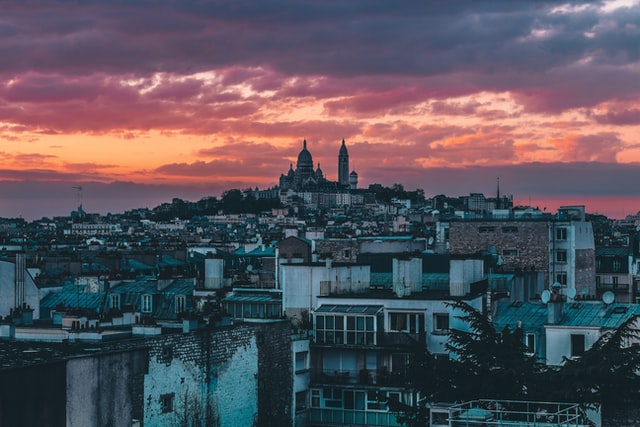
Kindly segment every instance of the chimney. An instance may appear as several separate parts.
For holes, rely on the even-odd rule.
[[[548,323],[552,325],[558,325],[562,320],[563,316],[564,302],[564,298],[562,294],[556,293],[552,293],[549,302],[547,303],[548,319]]]

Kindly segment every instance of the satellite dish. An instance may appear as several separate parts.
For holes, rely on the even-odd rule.
[[[429,246],[433,245],[434,241],[434,238],[433,237],[429,237],[428,241],[428,245],[431,245]]]
[[[563,286],[559,283],[559,282],[555,282],[552,284],[552,288],[559,288]]]
[[[549,302],[551,297],[551,292],[548,290],[546,289],[542,292],[541,297],[541,301],[546,304],[547,303]]]
[[[568,292],[567,294],[569,298],[573,299],[575,298],[577,293],[575,288],[569,288]]]
[[[253,267],[250,263],[249,265],[247,265],[246,270],[247,272],[251,272],[253,271]]]
[[[602,301],[606,304],[608,305],[614,302],[615,299],[615,295],[610,291],[606,291],[602,296]]]
[[[581,295],[583,298],[587,298],[586,297],[589,293],[589,292],[588,288],[583,288],[581,291]]]

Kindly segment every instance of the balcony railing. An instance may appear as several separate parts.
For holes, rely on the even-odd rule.
[[[385,369],[373,370],[362,369],[360,370],[343,370],[339,371],[319,370],[313,370],[311,373],[311,379],[312,383],[319,384],[370,385],[396,387],[407,387],[412,383],[412,379],[404,372],[400,371],[396,371],[390,372]]]
[[[336,332],[331,335],[314,332],[314,344],[318,345],[343,346],[378,347],[405,348],[414,346],[416,343],[421,344],[426,344],[426,337],[425,333],[417,333],[413,334],[397,331],[399,332],[358,332],[359,335],[354,335],[353,342],[348,332],[346,343],[344,333]]]
[[[596,285],[597,290],[601,290],[622,291],[628,291],[629,289],[629,284],[627,283],[619,283],[615,284],[611,283],[600,283]]]
[[[387,412],[377,412],[357,410],[337,409],[311,408],[310,413],[311,425],[339,426],[356,425],[379,426],[392,426],[390,427],[400,426],[396,418],[396,414]]]

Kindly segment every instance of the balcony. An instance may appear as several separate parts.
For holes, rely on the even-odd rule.
[[[315,384],[334,385],[365,385],[395,387],[407,387],[412,383],[412,379],[404,372],[400,371],[396,371],[390,372],[385,369],[371,370],[362,369],[360,370],[344,370],[340,371],[318,370],[311,371],[311,382]]]
[[[598,283],[597,282],[596,287],[598,291],[604,291],[623,292],[627,292],[629,289],[629,284],[627,283],[619,283],[615,284],[611,283]]]
[[[391,426],[393,427],[402,425],[397,422],[396,413],[367,411],[361,410],[331,409],[317,408],[311,408],[310,413],[311,425],[341,426],[356,425],[379,426]]]
[[[413,334],[402,332],[362,332],[352,333],[347,330],[345,342],[345,332],[337,332],[330,334],[322,334],[314,333],[314,338],[313,345],[318,346],[333,347],[337,346],[371,348],[389,348],[406,349],[414,346],[417,344],[425,345],[425,341],[426,337],[425,333]]]

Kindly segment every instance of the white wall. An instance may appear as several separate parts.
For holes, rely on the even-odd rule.
[[[563,364],[563,357],[571,357],[571,334],[581,334],[585,335],[585,350],[587,350],[597,341],[601,334],[601,329],[594,327],[569,327],[563,326],[545,325],[546,353],[546,361],[547,365],[557,366]]]

